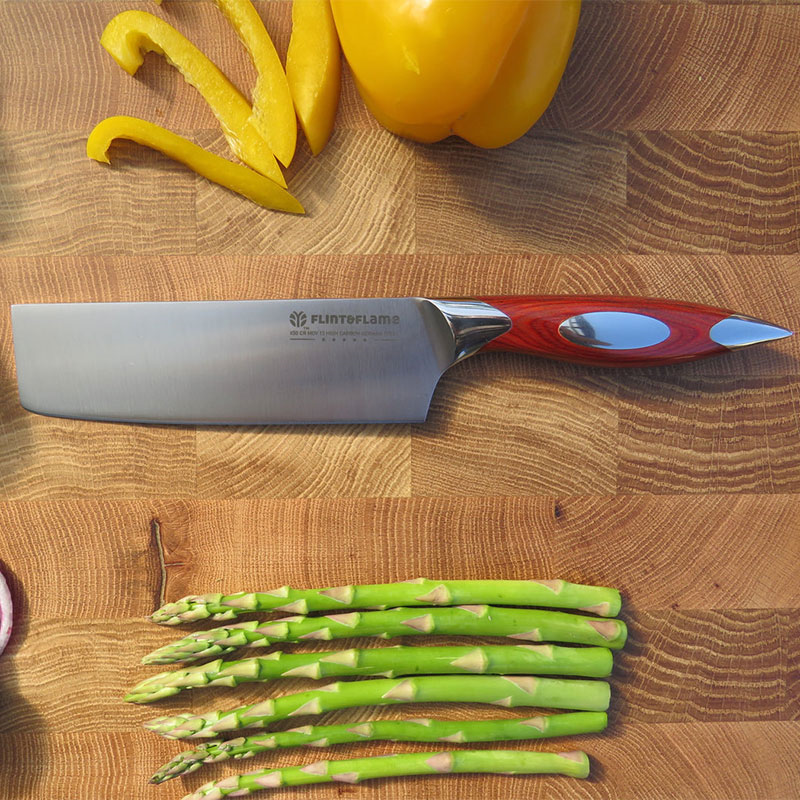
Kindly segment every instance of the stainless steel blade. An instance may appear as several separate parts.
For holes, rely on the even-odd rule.
[[[20,399],[25,408],[42,414],[100,420],[201,424],[232,424],[350,422],[411,422],[424,420],[439,377],[461,354],[453,327],[434,302],[419,298],[346,299],[147,303],[30,304],[11,307]],[[508,329],[504,324],[482,342]]]

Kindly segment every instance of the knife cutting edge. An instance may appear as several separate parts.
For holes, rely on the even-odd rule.
[[[703,305],[663,300],[606,296],[500,296],[469,299],[378,298],[116,303],[58,303],[13,305],[11,311],[20,401],[27,410],[52,416],[128,422],[194,424],[376,423],[424,421],[438,380],[450,366],[481,351],[506,350],[603,367],[664,365],[693,360],[787,337],[793,332],[762,320]]]

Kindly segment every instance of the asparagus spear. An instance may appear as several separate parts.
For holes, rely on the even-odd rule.
[[[317,762],[306,766],[256,771],[203,785],[195,792],[186,796],[182,800],[219,800],[227,796],[244,796],[261,789],[337,781],[348,783],[355,783],[374,778],[414,775],[455,773],[558,774],[579,778],[588,777],[590,767],[587,755],[580,751],[560,753],[490,750],[408,753],[367,758]]]
[[[270,734],[204,742],[196,749],[183,752],[159,769],[149,781],[157,784],[199,769],[203,763],[214,763],[229,759],[245,759],[275,748],[302,746],[324,747],[357,741],[471,742],[524,740],[578,735],[603,731],[607,725],[607,715],[603,712],[574,712],[524,719],[457,720],[455,721],[430,719],[380,720],[324,726],[308,726]]]
[[[262,728],[273,722],[298,715],[317,714],[348,707],[402,703],[449,702],[488,703],[507,707],[532,706],[592,711],[606,711],[610,698],[610,687],[606,681],[541,678],[529,676],[475,676],[452,675],[393,679],[377,679],[329,684],[321,689],[286,695],[247,706],[195,715],[186,713],[170,717],[161,717],[145,723],[143,727],[170,738],[208,738],[224,732],[246,728]]]
[[[129,702],[147,703],[179,693],[183,690],[206,686],[237,686],[243,683],[266,681],[282,677],[299,677],[316,678],[347,676],[379,676],[389,677],[420,674],[545,674],[605,677],[611,673],[613,656],[608,648],[594,647],[575,648],[541,644],[533,645],[466,647],[404,647],[400,646],[327,652],[301,653],[272,652],[267,656],[226,662],[220,659],[198,666],[159,674],[138,684],[124,699]]]
[[[623,646],[627,635],[626,625],[620,620],[599,619],[561,612],[497,607],[482,605],[468,605],[455,607],[418,609],[398,608],[385,611],[354,612],[316,617],[295,616],[266,621],[254,620],[190,634],[182,639],[158,649],[143,658],[143,664],[163,664],[192,661],[211,656],[225,655],[242,646],[258,647],[281,641],[324,640],[364,636],[377,636],[383,638],[408,635],[433,634],[487,636],[503,636],[531,642],[552,641],[597,645],[618,649]]]
[[[286,586],[266,592],[190,596],[165,605],[154,613],[150,619],[161,624],[174,625],[210,618],[224,622],[242,614],[274,610],[304,615],[310,612],[359,608],[379,608],[403,606],[491,604],[517,606],[541,606],[582,610],[606,617],[613,617],[619,613],[621,602],[617,589],[568,583],[562,580],[437,581],[420,578],[392,584],[354,585],[308,590],[297,590]]]

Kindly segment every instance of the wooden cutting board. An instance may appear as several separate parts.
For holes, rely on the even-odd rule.
[[[0,797],[17,799],[178,798],[206,780],[234,774],[224,763],[161,787],[147,787],[146,777],[181,748],[141,729],[139,723],[158,714],[239,704],[257,691],[192,692],[148,708],[123,704],[123,690],[153,671],[137,665],[142,655],[175,635],[143,619],[161,603],[192,592],[386,581],[416,577],[559,578],[621,587],[631,643],[617,659],[608,733],[540,744],[544,749],[586,749],[593,763],[592,779],[462,776],[309,788],[301,796],[440,799],[571,798],[786,800],[800,796],[800,647],[798,558],[800,554],[800,338],[693,365],[623,374],[500,354],[476,358],[453,369],[441,382],[426,425],[255,429],[142,427],[50,419],[27,414],[18,405],[7,305],[12,302],[219,299],[301,296],[598,292],[661,296],[725,306],[800,330],[800,6],[776,2],[586,1],[574,52],[557,98],[536,129],[508,148],[486,153],[455,140],[425,147],[395,138],[369,119],[347,76],[337,128],[330,146],[315,160],[302,145],[287,179],[310,213],[301,219],[262,210],[136,145],[115,145],[110,169],[84,157],[86,134],[104,116],[123,113],[152,119],[226,155],[224,140],[208,108],[161,58],[151,54],[135,79],[123,73],[97,44],[105,22],[127,7],[150,9],[180,27],[246,91],[254,75],[238,42],[211,2],[26,2],[0,3],[0,207],[0,556],[17,600],[18,618],[10,649],[0,661]],[[286,1],[258,3],[281,51],[287,46],[291,8]],[[244,768],[315,760],[321,753],[287,751]],[[461,718],[503,710],[429,707],[421,711]],[[339,755],[395,752],[404,745],[341,747]],[[309,685],[296,679],[258,690],[280,692]]]

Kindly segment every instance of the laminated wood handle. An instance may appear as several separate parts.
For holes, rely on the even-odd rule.
[[[495,296],[476,298],[507,314],[512,327],[483,346],[480,351],[500,350],[522,352],[554,359],[607,367],[665,365],[694,360],[790,335],[789,331],[754,318],[736,314],[728,310],[698,304],[666,300],[607,296]]]

